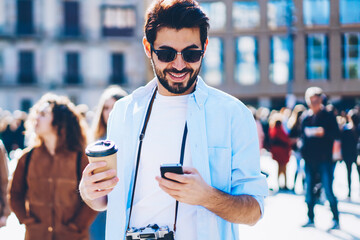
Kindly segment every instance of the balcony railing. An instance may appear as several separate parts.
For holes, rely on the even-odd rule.
[[[82,82],[82,77],[81,75],[71,74],[73,75],[66,74],[64,77],[64,84],[67,85],[81,85],[83,81]]]
[[[135,30],[134,28],[117,28],[103,27],[102,30],[102,36],[107,37],[130,37],[134,36]]]
[[[17,83],[20,84],[31,85],[36,83],[36,79],[35,74],[31,74],[29,73],[27,74],[23,73],[19,73],[19,74],[17,78]]]
[[[19,36],[28,36],[35,35],[35,28],[33,23],[18,23],[16,26],[16,35]]]

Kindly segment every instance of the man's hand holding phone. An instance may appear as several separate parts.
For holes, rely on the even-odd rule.
[[[206,203],[208,198],[214,189],[205,182],[199,173],[195,168],[189,167],[183,167],[173,164],[175,165],[166,165],[160,168],[161,174],[164,177],[156,177],[156,181],[157,180],[161,189],[177,200],[183,203],[194,205],[200,205],[204,206]]]

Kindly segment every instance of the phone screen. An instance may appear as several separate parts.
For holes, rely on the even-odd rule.
[[[169,179],[164,176],[166,172],[169,172],[179,174],[183,174],[183,172],[182,165],[179,163],[175,163],[177,164],[162,164],[160,167],[161,177],[169,180],[173,181],[175,180]]]

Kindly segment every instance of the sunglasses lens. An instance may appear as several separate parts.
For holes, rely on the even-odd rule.
[[[165,49],[155,50],[152,45],[151,47],[152,49],[155,53],[160,61],[165,62],[171,62],[176,58],[177,52],[176,50],[172,49]],[[194,63],[199,61],[203,54],[203,51],[201,50],[194,50],[186,49],[188,50],[183,50],[182,53],[183,60],[190,63]]]
[[[164,50],[157,50],[156,53],[159,60],[163,62],[170,62],[174,60],[176,55],[176,51],[168,49]]]
[[[183,57],[185,61],[191,63],[198,62],[200,59],[203,53],[201,52],[203,51],[197,50],[184,50],[182,53]]]

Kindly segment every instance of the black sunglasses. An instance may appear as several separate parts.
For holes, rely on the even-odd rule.
[[[204,51],[202,50],[198,50],[186,49],[180,52],[178,52],[174,49],[170,48],[169,49],[165,49],[155,50],[152,44],[151,45],[151,50],[157,55],[158,59],[162,62],[171,62],[175,59],[177,55],[181,54],[184,61],[188,62],[189,63],[194,63],[199,61],[203,55]]]

